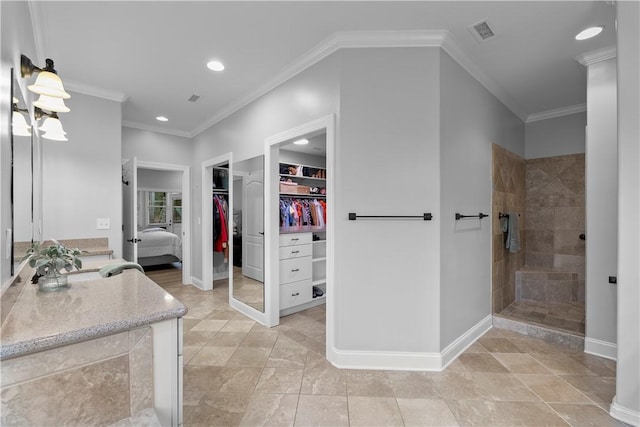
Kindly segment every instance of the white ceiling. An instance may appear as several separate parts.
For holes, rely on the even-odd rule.
[[[74,1],[66,2],[49,1],[32,3],[39,63],[46,57],[54,58],[57,71],[71,90],[102,95],[116,99],[126,99],[123,105],[123,121],[125,125],[192,137],[215,121],[258,94],[286,69],[338,32],[448,30],[449,37],[471,63],[496,95],[524,120],[534,114],[583,104],[586,100],[586,79],[584,69],[574,58],[584,53],[615,45],[615,6],[606,1],[467,1],[385,1],[306,1],[288,2],[202,1],[116,2]],[[480,43],[472,35],[467,26],[486,18],[497,34],[496,38]],[[580,30],[591,25],[605,25],[605,31],[595,39],[579,42],[572,37]],[[225,63],[226,70],[216,74],[206,68],[206,63],[215,57]],[[196,104],[186,101],[193,93],[202,96]],[[164,124],[154,119],[164,114],[170,120]]]

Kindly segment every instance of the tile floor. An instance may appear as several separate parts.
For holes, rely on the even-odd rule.
[[[227,304],[228,288],[220,287],[208,292],[181,285],[179,273],[172,283],[166,272],[148,271],[149,277],[161,276],[157,282],[190,308],[184,323],[184,426],[402,426],[625,426],[606,413],[615,391],[615,362],[505,330],[491,329],[443,372],[343,370],[334,367],[324,359],[324,310],[320,307],[283,318],[279,326],[271,329],[265,328],[231,309]]]
[[[585,329],[585,308],[584,303],[574,302],[553,302],[541,301],[523,300],[512,303],[499,314],[504,317],[570,333],[576,335],[584,337]]]

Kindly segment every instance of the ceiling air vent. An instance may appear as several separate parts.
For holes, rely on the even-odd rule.
[[[198,95],[192,94],[194,95],[191,95],[188,99],[188,101],[196,103],[194,102],[197,102],[200,98],[200,96]]]
[[[496,35],[486,19],[478,22],[468,27],[471,32],[474,36],[479,42],[483,42],[496,37]]]

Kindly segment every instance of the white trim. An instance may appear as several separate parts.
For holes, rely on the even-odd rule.
[[[109,90],[71,80],[67,78],[64,78],[64,86],[67,91],[83,94],[122,103],[126,102],[129,97],[125,93],[117,91]]]
[[[345,48],[406,47],[440,47],[446,52],[490,92],[516,115],[524,121],[527,116],[517,102],[493,80],[479,69],[457,45],[447,31],[442,30],[430,31],[412,30],[408,31],[368,31],[338,32],[332,35],[301,56],[286,67],[272,79],[251,93],[233,102],[211,118],[195,128],[189,136],[194,137],[257,99],[338,50]]]
[[[634,426],[640,426],[640,412],[624,407],[618,404],[615,395],[610,408],[609,414],[614,418],[621,421]]]
[[[201,250],[202,262],[202,280],[200,288],[203,290],[212,290],[213,286],[213,241],[206,236],[212,236],[211,219],[213,214],[211,203],[205,202],[211,199],[211,193],[213,178],[212,169],[216,166],[225,164],[229,164],[229,173],[232,177],[231,169],[233,156],[231,152],[203,161],[201,168],[201,202],[202,244]],[[233,247],[230,247],[229,254],[229,265],[232,266]],[[233,275],[229,274],[229,289],[231,294]],[[229,179],[229,187],[231,193],[233,180]],[[232,205],[230,202],[229,209],[232,213]]]
[[[587,108],[586,103],[574,105],[540,112],[527,115],[526,123],[530,123],[532,122],[555,118],[579,113],[586,112]]]
[[[192,285],[193,285],[202,290],[204,290],[203,288],[203,284],[202,280],[196,277],[192,276],[191,279]]]
[[[329,352],[334,346],[334,306],[335,302],[334,271],[334,260],[335,196],[335,116],[331,114],[266,138],[264,143],[265,163],[264,187],[265,243],[264,249],[265,257],[264,267],[265,289],[265,326],[275,326],[279,324],[280,313],[279,296],[279,222],[277,218],[278,207],[279,155],[279,146],[297,137],[322,130],[326,131],[326,144],[327,198],[327,222],[326,226],[327,240],[327,267],[326,275],[327,281],[326,288],[327,292],[326,305],[326,337],[327,359],[331,360]]]
[[[341,350],[331,347],[331,352],[328,356],[328,360],[337,367],[345,369],[405,370],[418,371],[442,371],[479,338],[492,328],[492,315],[487,315],[445,348],[441,353],[417,352],[364,351],[353,350],[349,351]]]
[[[587,67],[596,63],[604,61],[615,58],[617,55],[617,51],[616,46],[610,46],[582,54],[576,57],[576,60],[583,66]]]
[[[585,338],[584,345],[584,352],[590,354],[612,360],[617,360],[617,346],[616,344],[592,338]]]
[[[417,352],[395,352],[373,351],[345,351],[333,349],[333,353],[331,363],[337,367],[343,369],[361,369],[384,370],[428,371],[438,371],[442,370],[442,357],[440,353]]]
[[[447,35],[442,44],[442,49],[474,78],[501,102],[514,114],[519,117],[523,122],[527,119],[527,114],[517,102],[512,98],[510,94],[506,91],[497,83],[480,69],[464,52],[450,35]]]
[[[122,120],[122,127],[126,127],[136,129],[160,133],[186,138],[191,138],[195,135],[189,132],[172,129],[163,128],[149,125],[137,122]]]
[[[166,171],[175,171],[182,172],[181,182],[182,186],[181,190],[182,194],[182,236],[180,236],[182,240],[182,278],[183,284],[192,284],[193,280],[191,273],[192,264],[191,259],[191,187],[190,166],[175,164],[171,164],[155,162],[137,161],[137,170],[142,169],[146,169]],[[135,190],[138,191],[137,187]]]
[[[493,327],[493,316],[489,314],[475,325],[456,339],[443,350],[441,354],[442,360],[442,369],[444,369],[478,339]]]

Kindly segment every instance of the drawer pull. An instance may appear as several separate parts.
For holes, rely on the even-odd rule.
[[[300,252],[298,251],[292,251],[291,254],[297,254]]]
[[[298,296],[300,295],[299,292],[295,292],[297,293],[293,293],[292,296],[295,296],[293,297]]]
[[[299,269],[292,269],[291,271],[292,273],[295,272],[299,272]]]
[[[291,241],[297,241],[300,239],[298,238],[291,238]]]

